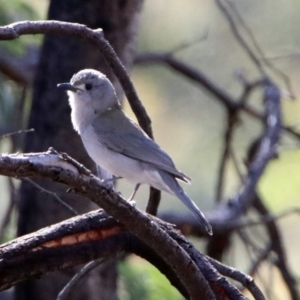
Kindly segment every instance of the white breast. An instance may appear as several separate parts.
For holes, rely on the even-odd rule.
[[[104,145],[99,142],[92,126],[90,124],[85,130],[81,136],[84,145],[89,155],[97,165],[101,166],[104,169],[115,176],[124,178],[130,181],[135,184],[139,183],[143,184],[147,184],[160,190],[162,190],[172,194],[174,194],[170,189],[163,181],[159,173],[153,165],[136,160],[129,157],[111,150]]]
[[[79,97],[76,93],[70,91],[68,92],[69,98],[69,103],[71,107],[72,111],[71,112],[71,120],[74,128],[80,135],[84,131],[87,126],[92,122],[95,117],[95,114],[92,106],[90,101],[86,101],[86,100],[83,96]]]

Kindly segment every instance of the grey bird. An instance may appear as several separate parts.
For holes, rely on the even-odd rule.
[[[177,170],[170,156],[165,152],[132,120],[122,111],[121,106],[117,98],[115,90],[112,84],[105,75],[98,71],[90,69],[86,69],[74,74],[69,83],[58,84],[58,88],[68,92],[71,109],[71,118],[74,129],[80,134],[83,143],[88,153],[95,163],[115,176],[124,178],[136,184],[147,184],[155,188],[166,192],[176,196],[192,211],[203,227],[208,234],[212,235],[212,230],[211,226],[203,214],[183,190],[176,179],[186,182],[191,181],[186,175]]]

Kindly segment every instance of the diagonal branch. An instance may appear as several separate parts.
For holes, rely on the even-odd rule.
[[[240,109],[252,117],[261,121],[265,123],[265,119],[263,114],[252,107],[248,105],[241,105],[240,99],[236,99],[216,84],[208,77],[200,71],[179,60],[173,56],[169,53],[145,53],[136,57],[135,62],[136,64],[149,63],[157,63],[164,64],[171,68],[171,69],[184,76],[200,85],[209,93],[214,96],[216,100],[226,107],[227,109],[234,110]],[[291,127],[285,126],[282,125],[282,129],[294,137],[300,140],[300,134],[292,129]],[[257,81],[256,85],[257,87],[258,83]]]
[[[206,214],[210,223],[212,224],[214,233],[223,234],[229,231],[231,231],[241,226],[240,218],[244,215],[253,204],[256,186],[267,165],[271,159],[275,156],[277,145],[279,141],[281,129],[281,118],[280,93],[277,87],[273,83],[266,79],[264,90],[265,120],[265,126],[266,126],[257,146],[256,154],[254,156],[248,167],[248,174],[242,181],[242,185],[239,190],[233,198],[228,200],[225,204],[221,204],[212,211]],[[183,230],[188,230],[198,236],[203,235],[198,230],[191,220],[187,223],[191,226],[185,226],[187,218],[183,215],[172,216],[166,213],[163,217],[166,221],[174,223],[187,228]]]
[[[270,219],[268,223],[267,221],[266,228],[267,232],[270,239],[270,250],[273,250],[277,255],[276,264],[281,274],[289,292],[291,297],[291,299],[295,300],[299,299],[299,293],[297,289],[297,282],[292,273],[288,265],[287,260],[286,252],[284,248],[282,238],[280,232],[276,223],[274,219]],[[261,200],[260,196],[256,192],[254,200],[254,208],[263,216],[270,214],[267,208]]]
[[[196,265],[186,252],[164,231],[149,217],[137,209],[115,192],[102,184],[99,178],[90,175],[80,174],[74,166],[64,160],[59,156],[50,152],[45,153],[6,155],[0,156],[0,174],[2,175],[20,178],[28,177],[35,178],[48,178],[65,184],[74,189],[76,193],[88,198],[104,209],[108,213],[116,218],[140,239],[162,257],[184,286],[192,299],[197,299],[197,295],[202,294],[204,299],[214,299],[213,294],[207,282]],[[191,274],[187,277],[185,274]],[[184,274],[181,270],[185,270]]]
[[[114,257],[121,253],[134,253],[147,260],[159,269],[184,296],[188,298],[188,292],[178,279],[176,275],[166,263],[163,258],[142,242],[115,219],[110,216],[102,210],[97,210],[64,221],[19,238],[0,246],[0,290],[7,288],[17,283],[34,276],[40,276],[50,271],[65,269],[93,260],[103,260],[110,257]],[[172,226],[152,217],[154,222],[185,250],[205,276],[218,299],[230,298],[245,300],[245,298],[239,291],[218,273],[210,263],[210,259],[200,253],[177,231]],[[227,266],[222,265],[222,271],[227,276],[239,281],[250,289],[256,284],[248,285],[253,280],[248,276]],[[257,292],[252,293],[255,299],[259,299],[259,290],[256,286]],[[241,274],[237,279],[234,274]]]
[[[256,186],[268,163],[275,155],[277,146],[280,136],[281,122],[280,93],[277,87],[273,83],[266,79],[264,91],[264,100],[266,119],[266,127],[256,153],[251,163],[249,164],[247,177],[245,178],[241,187],[234,197],[226,204],[222,204],[217,208],[216,213],[212,218],[216,221],[216,223],[220,222],[220,225],[225,226],[225,224],[242,216],[247,210],[253,204]],[[210,221],[214,224],[213,220]],[[219,221],[223,219],[223,221]]]

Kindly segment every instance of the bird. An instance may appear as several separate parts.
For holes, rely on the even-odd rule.
[[[136,191],[140,184],[147,184],[152,187],[173,195],[180,199],[189,209],[195,216],[200,223],[203,229],[210,235],[212,235],[212,227],[204,215],[184,191],[177,180],[189,183],[191,179],[176,168],[174,163],[169,155],[161,149],[159,145],[144,132],[141,127],[125,114],[117,97],[115,89],[109,79],[102,73],[96,70],[90,69],[84,69],[73,75],[69,83],[62,83],[57,85],[58,88],[67,92],[71,109],[71,120],[74,128],[78,133],[88,154],[96,164],[118,178],[125,178],[136,185]]]

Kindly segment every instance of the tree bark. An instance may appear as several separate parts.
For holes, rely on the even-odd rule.
[[[47,150],[49,147],[53,147],[59,151],[66,152],[73,157],[91,169],[93,164],[86,154],[79,137],[72,128],[70,118],[70,110],[66,95],[62,96],[56,88],[57,83],[69,81],[72,75],[82,69],[87,68],[97,69],[108,75],[115,85],[119,97],[123,96],[120,86],[97,49],[74,38],[62,36],[46,36],[42,47],[38,69],[34,83],[32,108],[29,121],[29,128],[35,128],[35,134],[27,136],[24,152],[34,152]],[[48,19],[82,23],[91,28],[102,28],[106,37],[112,45],[125,66],[128,70],[132,63],[139,16],[143,0],[126,1],[122,0],[91,0],[87,1],[79,0],[52,0],[49,8]],[[18,227],[18,235],[22,235],[70,217],[70,213],[56,203],[50,195],[43,194],[28,182],[23,182],[20,189],[20,199]],[[38,280],[31,280],[17,286],[15,300],[55,299],[62,288],[74,274],[74,269],[62,272],[57,272],[44,276]],[[95,270],[80,283],[80,287],[71,294],[72,299],[117,299],[116,288],[117,273],[114,266],[109,266],[98,274]],[[65,187],[58,184],[40,181],[39,183],[45,188],[55,192],[65,201],[81,212],[89,211],[93,208],[92,204],[88,204],[86,200],[76,197],[72,194],[66,194]]]

